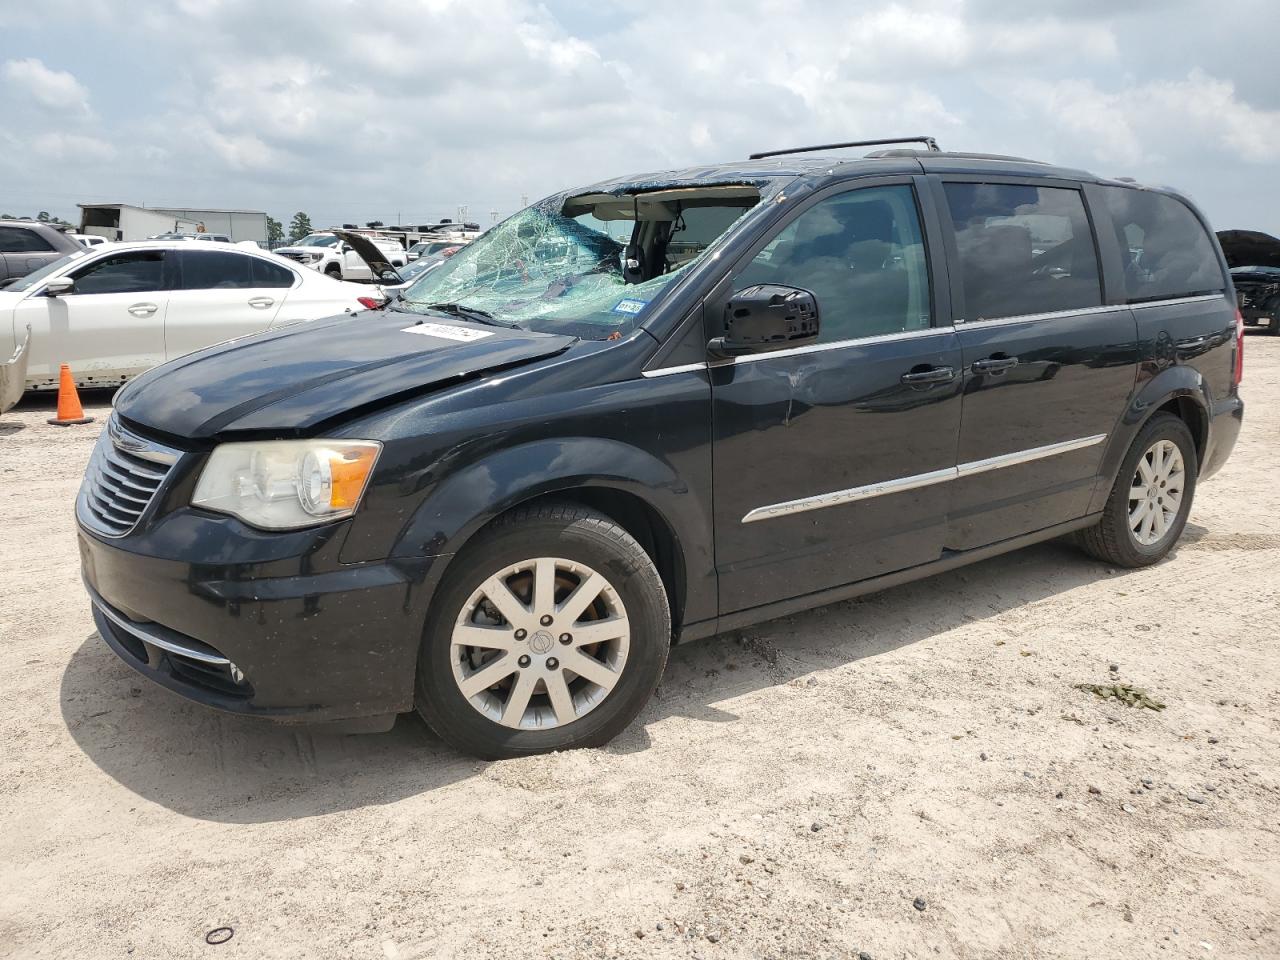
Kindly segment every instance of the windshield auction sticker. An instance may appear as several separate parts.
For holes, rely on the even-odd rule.
[[[635,299],[622,299],[613,308],[612,312],[633,315],[639,314],[647,305],[647,301]]]
[[[402,329],[402,332],[419,334],[461,342],[469,342],[478,340],[491,336],[493,332],[428,322],[424,322]]]

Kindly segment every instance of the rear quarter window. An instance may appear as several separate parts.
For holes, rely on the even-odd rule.
[[[1104,186],[1100,188],[1115,227],[1123,261],[1126,295],[1129,301],[1146,301],[1218,292],[1225,289],[1226,283],[1214,245],[1202,223],[1185,203],[1170,195],[1132,188]]]

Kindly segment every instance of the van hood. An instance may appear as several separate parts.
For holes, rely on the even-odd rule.
[[[231,340],[153,368],[126,385],[115,398],[117,415],[137,426],[177,438],[198,440],[233,433],[280,437],[305,436],[322,424],[383,401],[405,398],[497,370],[525,364],[563,352],[576,341],[571,337],[473,324],[450,318],[392,311],[370,311],[293,326],[277,331]]]

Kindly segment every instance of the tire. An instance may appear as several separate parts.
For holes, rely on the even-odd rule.
[[[1179,417],[1165,412],[1153,417],[1138,434],[1122,463],[1098,524],[1077,533],[1077,543],[1092,556],[1119,567],[1136,568],[1156,563],[1165,557],[1182,534],[1193,501],[1198,471],[1196,447],[1189,429]],[[1155,524],[1164,524],[1163,530],[1141,526],[1135,531],[1129,511],[1141,508],[1142,500],[1134,503],[1132,490],[1154,490],[1147,513]],[[1161,487],[1158,470],[1153,470],[1153,452],[1159,448],[1173,460],[1168,444],[1176,448],[1181,467],[1176,478],[1172,469]],[[1175,482],[1180,484],[1175,511],[1167,511],[1169,495],[1174,489]],[[1156,474],[1157,480],[1149,483],[1138,470],[1144,460],[1148,474]]]
[[[325,274],[335,279],[340,280],[342,279],[342,275],[341,268],[335,265],[331,265],[325,268]]]
[[[1273,336],[1280,335],[1280,309],[1277,309],[1270,317],[1268,321],[1267,334]]]
[[[605,515],[578,505],[551,503],[516,509],[483,531],[452,562],[431,603],[418,662],[415,705],[427,724],[454,749],[485,759],[499,759],[606,744],[631,723],[650,698],[662,675],[672,637],[668,597],[652,560],[631,535]],[[581,587],[589,605],[580,615],[575,612]],[[610,639],[583,643],[584,635]]]

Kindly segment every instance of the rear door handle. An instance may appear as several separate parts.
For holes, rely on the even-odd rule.
[[[149,317],[157,312],[158,306],[153,303],[138,303],[130,306],[127,309],[130,314],[136,317],[143,318]]]
[[[255,297],[248,300],[248,304],[252,307],[259,309],[264,309],[269,307],[274,304],[274,299],[269,297]]]
[[[1001,358],[989,358],[972,362],[971,368],[974,373],[1002,373],[1017,366],[1019,362],[1017,357],[1003,357]]]
[[[932,367],[928,370],[908,372],[900,377],[902,383],[914,385],[944,382],[952,380],[956,374],[951,366]]]

